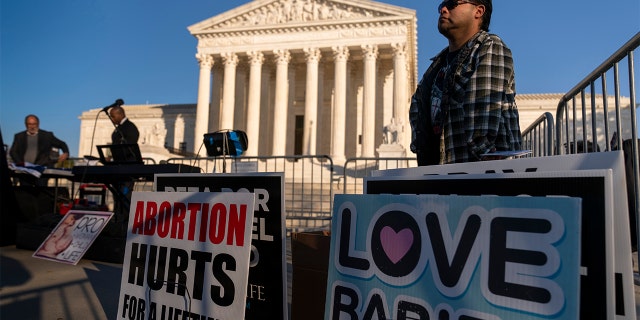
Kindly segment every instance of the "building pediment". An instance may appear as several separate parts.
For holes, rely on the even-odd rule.
[[[255,0],[246,4],[188,27],[189,31],[196,37],[207,36],[223,33],[257,33],[276,29],[285,30],[293,27],[299,33],[301,28],[325,28],[329,25],[343,25],[347,23],[360,24],[358,23],[374,24],[401,20],[414,19],[415,11],[413,10],[368,0]]]

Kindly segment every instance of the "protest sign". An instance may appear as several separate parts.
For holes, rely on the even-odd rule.
[[[581,283],[581,318],[586,319],[602,319],[635,320],[636,316],[629,220],[625,187],[625,172],[622,152],[599,152],[595,153],[517,159],[505,161],[488,161],[392,170],[376,171],[365,183],[365,193],[455,194],[466,195],[488,194],[499,195],[515,195],[524,194],[536,196],[561,195],[583,198],[583,247]]]
[[[251,223],[253,219],[254,193],[211,193],[189,192],[180,193],[134,192],[132,196],[120,291],[117,319],[202,319],[235,320],[244,318],[245,302],[251,245]]]
[[[481,319],[485,320],[506,319],[577,319],[579,311],[580,199],[564,197],[498,197],[415,195],[336,195],[332,223],[331,248],[326,300],[325,319]]]
[[[254,215],[252,228],[251,255],[247,294],[245,319],[288,319],[288,309],[287,302],[286,235],[285,222],[286,218],[284,206],[284,173],[227,173],[225,174],[159,174],[155,175],[154,187],[156,191],[175,192],[191,191],[196,192],[220,192],[255,193]]]
[[[71,210],[64,216],[39,247],[34,253],[33,257],[45,259],[75,265],[81,259],[111,218],[113,214],[112,212]]]

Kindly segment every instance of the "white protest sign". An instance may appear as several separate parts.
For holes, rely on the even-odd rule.
[[[254,193],[210,193],[188,192],[176,193],[134,192],[132,197],[122,276],[117,319],[206,319],[229,320],[243,319],[244,313],[251,244],[251,230],[254,207]]]
[[[254,213],[252,228],[252,250],[248,282],[245,317],[246,320],[261,319],[288,319],[287,286],[286,238],[284,199],[284,173],[266,173],[182,174],[156,174],[154,180],[154,191],[175,192],[224,192],[255,193]]]
[[[33,257],[45,259],[74,265],[78,263],[106,225],[112,216],[113,212],[93,211],[85,211],[71,210],[66,214],[34,253]]]

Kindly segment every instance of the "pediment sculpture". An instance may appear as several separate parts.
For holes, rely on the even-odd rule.
[[[213,28],[226,28],[270,25],[303,22],[313,22],[335,20],[355,19],[369,17],[387,16],[389,14],[366,8],[358,7],[327,0],[282,0],[275,1],[263,6],[244,13],[216,24]]]

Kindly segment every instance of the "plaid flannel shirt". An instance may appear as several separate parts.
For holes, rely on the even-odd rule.
[[[480,160],[480,155],[489,151],[521,150],[522,139],[519,124],[519,116],[515,100],[515,85],[513,63],[511,52],[498,36],[481,31],[465,44],[456,57],[454,64],[445,75],[442,106],[444,114],[443,132],[444,138],[444,158],[438,161],[443,164],[476,161]],[[435,139],[431,124],[431,88],[435,75],[443,65],[448,49],[445,49],[436,56],[420,82],[412,98],[409,115],[412,132],[411,150],[416,153],[440,153],[439,138]]]

